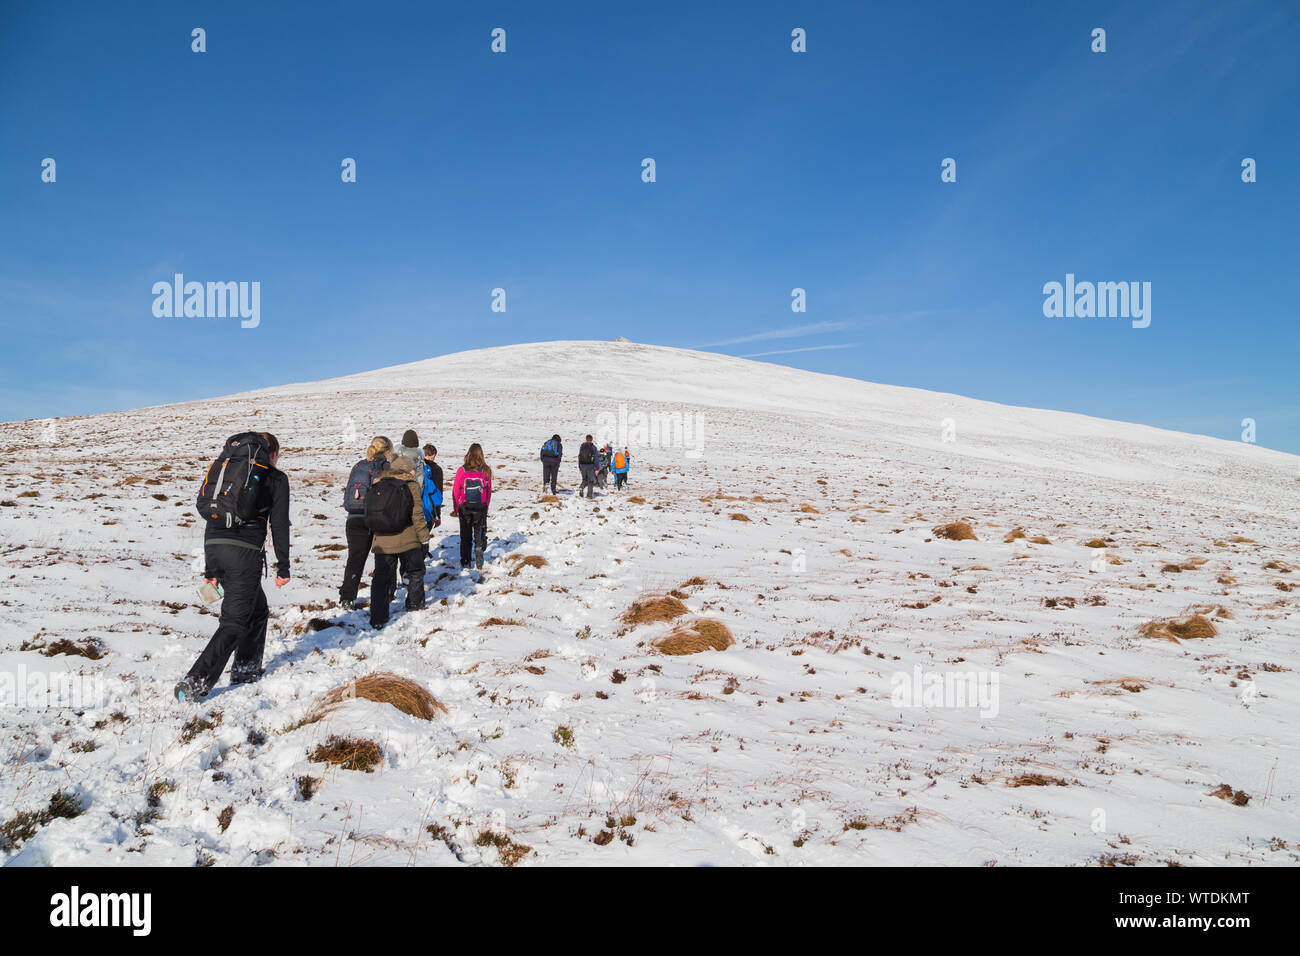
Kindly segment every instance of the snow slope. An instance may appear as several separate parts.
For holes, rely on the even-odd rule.
[[[322,382],[108,415],[0,425],[0,705],[0,825],[71,792],[84,811],[12,838],[0,857],[10,864],[612,864],[1238,864],[1300,861],[1297,752],[1300,459],[1261,448],[1133,425],[832,377],[723,356],[625,343],[555,342],[468,352]],[[457,527],[444,519],[426,577],[431,605],[373,633],[364,614],[333,606],[342,566],[341,483],[373,433],[397,438],[409,426],[437,445],[449,478],[470,441],[481,441],[497,474],[484,573],[456,574]],[[192,506],[201,471],[225,435],[253,426],[277,433],[294,493],[294,581],[273,594],[266,677],[255,687],[220,687],[199,708],[178,708],[169,695],[216,625],[195,594],[202,533]],[[737,640],[728,650],[669,657],[653,647],[672,624],[623,625],[619,617],[639,595],[674,589],[693,617],[723,621]],[[375,671],[395,672],[425,685],[449,710],[431,723],[368,700],[349,701],[319,722],[300,723],[324,692]],[[578,501],[576,451],[583,432],[627,425],[634,466],[628,490]],[[996,707],[894,697],[918,673],[996,683]],[[383,758],[372,774],[312,763],[307,755],[333,733],[374,740]],[[25,679],[76,673],[99,692],[78,708],[44,707]],[[1218,633],[1180,642],[1141,636],[1142,625],[1201,609]],[[559,501],[541,501],[537,447],[555,430],[566,438]],[[103,645],[100,659],[50,652],[61,638]],[[979,540],[946,541],[933,528],[967,520]],[[303,799],[299,778],[320,778],[313,797]],[[1226,783],[1245,805],[1211,794]]]

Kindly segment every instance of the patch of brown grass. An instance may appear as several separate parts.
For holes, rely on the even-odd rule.
[[[1025,773],[1007,780],[1007,786],[1011,787],[1034,786],[1068,786],[1067,782],[1062,779],[1035,773]]]
[[[1006,543],[1010,543],[1020,539],[1026,538],[1026,533],[1022,528],[1016,527],[1006,535],[1003,540]]]
[[[514,569],[510,572],[510,576],[517,576],[526,567],[538,568],[547,566],[549,563],[548,559],[541,555],[527,555],[525,556],[513,555],[506,559],[515,565]]]
[[[340,737],[335,735],[328,738],[324,743],[317,746],[308,756],[309,761],[370,773],[382,760],[382,752],[378,745],[372,741],[360,738]]]
[[[629,503],[640,504],[645,504],[645,499],[640,496],[630,496],[626,499]]]
[[[1229,784],[1222,783],[1208,794],[1231,803],[1236,806],[1246,806],[1250,800],[1250,796],[1243,791],[1239,790],[1234,790]]]
[[[293,729],[317,722],[346,701],[358,698],[391,705],[400,711],[414,717],[425,720],[433,720],[436,716],[447,713],[447,708],[427,691],[424,687],[412,680],[389,672],[376,672],[335,688],[324,695]]]
[[[484,829],[476,839],[476,845],[480,847],[494,847],[503,866],[513,867],[533,851],[531,847],[515,841],[506,834]]]
[[[515,619],[503,618],[494,616],[484,620],[478,625],[481,627],[504,626],[523,626],[523,622]]]
[[[559,496],[547,494],[542,496],[539,500],[539,503],[556,503],[560,501]]]
[[[1182,618],[1173,618],[1149,622],[1141,627],[1140,634],[1145,637],[1156,638],[1178,643],[1183,640],[1211,638],[1217,635],[1217,629],[1209,619],[1198,613]]]
[[[933,534],[937,537],[957,541],[978,539],[969,523],[958,521],[939,526],[933,529]]]
[[[1084,547],[1103,549],[1107,547],[1107,543],[1106,540],[1099,538],[1094,538],[1084,542]]]
[[[1029,539],[1030,543],[1045,545],[1050,545],[1051,543],[1050,539],[1045,536],[1040,535]]]
[[[752,520],[746,515],[740,512],[736,512],[729,515],[730,520],[748,522]]]
[[[710,619],[697,619],[684,623],[666,637],[654,642],[655,648],[663,654],[674,656],[680,656],[698,653],[709,650],[721,651],[735,644],[735,639],[724,623]]]
[[[809,504],[805,504],[801,506],[799,510],[803,513],[820,514],[819,510]]]
[[[642,624],[673,620],[688,612],[687,607],[676,597],[666,594],[650,594],[638,598],[622,615],[623,623],[629,627],[634,627]]]

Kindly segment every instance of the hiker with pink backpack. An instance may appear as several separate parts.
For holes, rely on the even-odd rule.
[[[470,447],[464,459],[463,465],[456,473],[453,485],[453,506],[452,515],[460,518],[460,564],[463,571],[472,566],[482,569],[486,544],[486,520],[492,492],[492,471],[485,461],[481,445],[475,442]]]

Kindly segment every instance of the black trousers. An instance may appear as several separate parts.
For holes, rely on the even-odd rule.
[[[460,562],[462,567],[469,567],[473,562],[473,548],[476,543],[481,554],[486,551],[486,508],[482,505],[462,504],[458,511],[460,526]]]
[[[621,489],[625,485],[627,477],[627,472],[620,473],[615,473],[616,477],[616,488]]]
[[[345,526],[345,534],[348,550],[343,582],[339,591],[340,601],[352,601],[356,599],[368,555],[372,546],[373,536],[366,526],[363,515],[352,515],[347,518]]]
[[[585,464],[580,466],[582,481],[578,494],[579,498],[586,489],[588,498],[594,498],[594,494],[596,478],[597,468],[596,464]]]
[[[198,687],[205,692],[219,680],[232,653],[236,656],[231,671],[232,681],[255,679],[261,672],[269,612],[266,597],[261,585],[263,555],[261,551],[227,544],[205,545],[207,569],[217,577],[224,590],[219,626],[187,676]]]
[[[543,475],[542,483],[544,491],[548,485],[552,494],[556,493],[557,482],[560,463],[559,461],[542,461]]]
[[[375,553],[375,568],[371,592],[370,619],[372,626],[381,626],[389,622],[390,606],[396,591],[396,574],[399,563],[408,580],[405,607],[408,611],[423,609],[425,605],[424,566],[423,547],[415,547],[399,554]]]

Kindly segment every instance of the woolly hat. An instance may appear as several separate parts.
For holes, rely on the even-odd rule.
[[[417,435],[414,430],[408,430],[404,433],[402,441],[404,447],[411,448],[417,447],[419,443]]]

